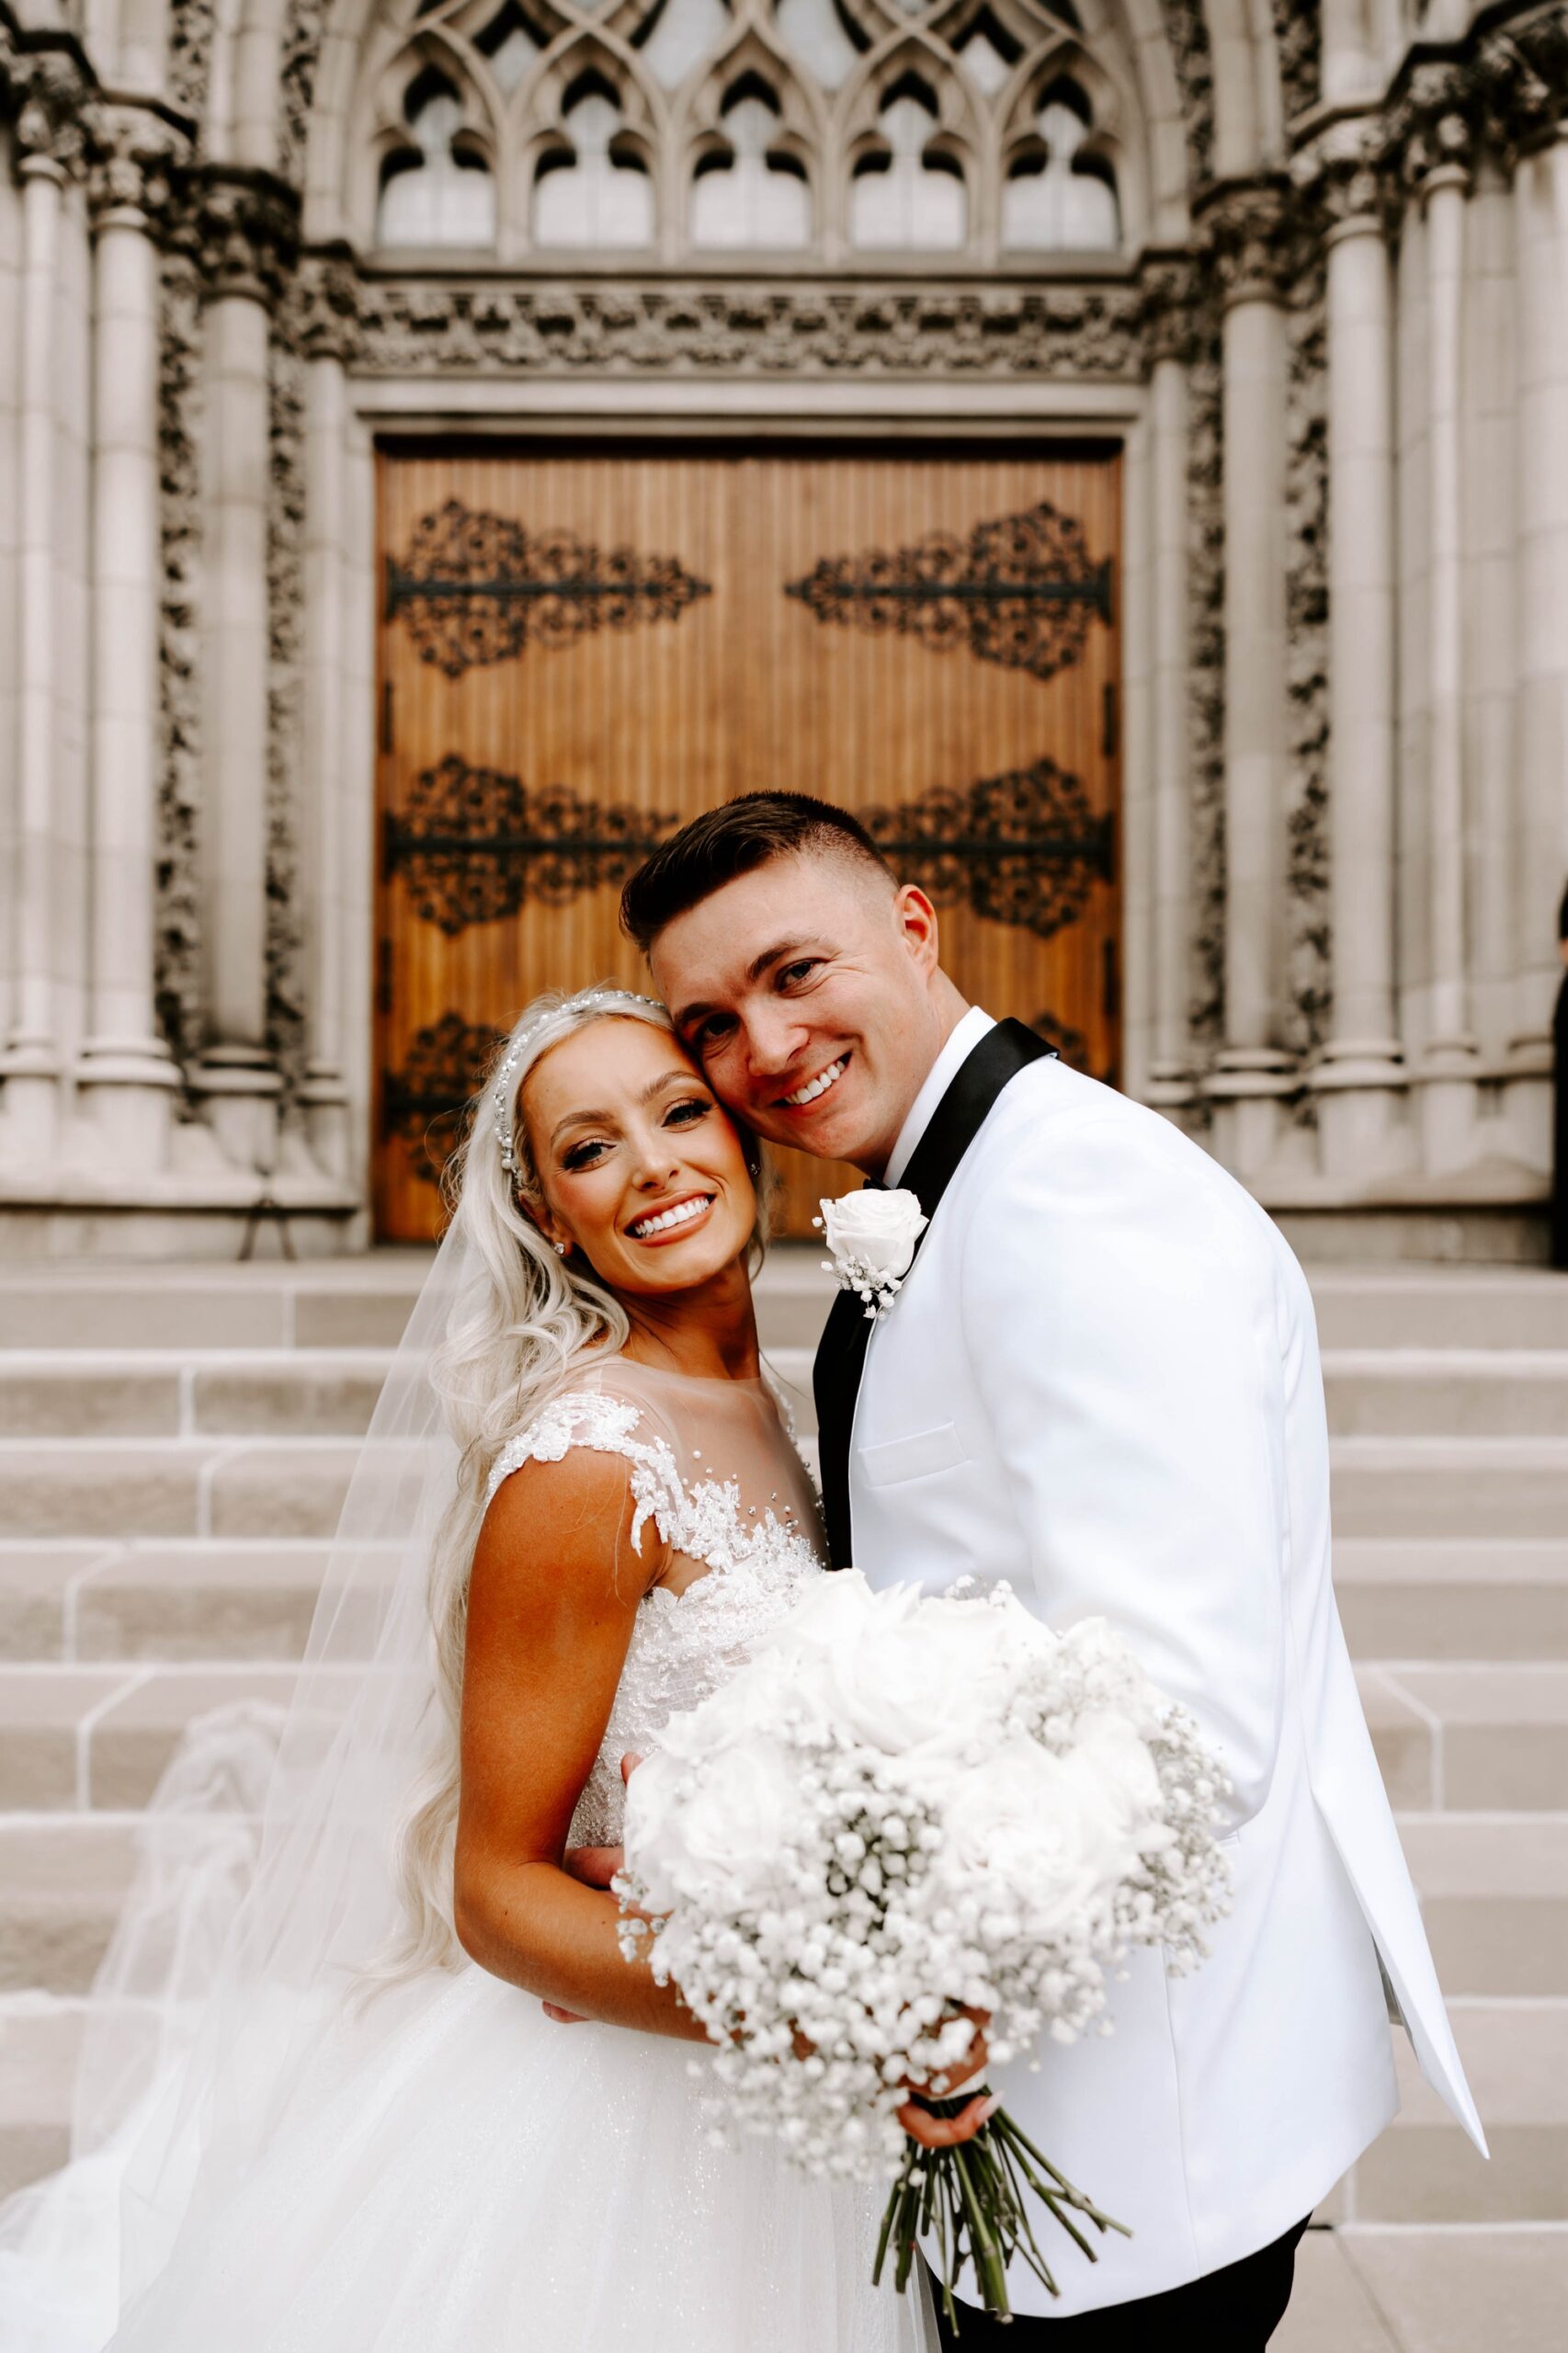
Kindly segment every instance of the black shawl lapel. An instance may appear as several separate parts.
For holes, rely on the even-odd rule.
[[[949,1183],[1000,1093],[1015,1074],[1033,1060],[1054,1057],[1056,1051],[1022,1023],[1006,1018],[994,1026],[968,1054],[939,1102],[902,1179],[902,1188],[915,1193],[927,1221],[933,1219]],[[818,1414],[821,1479],[830,1556],[835,1568],[848,1566],[853,1559],[848,1490],[849,1445],[858,1394],[872,1324],[858,1295],[841,1290],[829,1314],[814,1360],[813,1387]]]

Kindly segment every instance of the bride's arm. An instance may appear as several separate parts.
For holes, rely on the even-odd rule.
[[[627,1963],[618,1948],[616,1898],[574,1881],[561,1865],[572,1813],[602,1742],[642,1597],[665,1566],[665,1548],[649,1521],[639,1554],[631,1546],[632,1506],[625,1458],[577,1447],[558,1462],[530,1461],[502,1483],[488,1509],[476,1548],[469,1593],[461,1717],[460,1782],[454,1875],[454,1921],[462,1948],[485,1969],[550,2003],[588,2018],[699,2041],[704,2032],[670,1988],[657,1987],[645,1962]]]

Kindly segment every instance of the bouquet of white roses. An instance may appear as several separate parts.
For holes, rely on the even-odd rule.
[[[1214,1836],[1223,1778],[1190,1719],[1158,1693],[1125,1643],[1098,1620],[1053,1634],[1006,1588],[928,1597],[903,1586],[875,1594],[854,1571],[824,1577],[734,1677],[698,1709],[676,1718],[628,1787],[622,1949],[649,1952],[656,1978],[675,1984],[714,2042],[718,2112],[744,2128],[775,2133],[801,2165],[817,2175],[893,2180],[875,2272],[892,2250],[902,2290],[919,2238],[930,2238],[946,2302],[967,2262],[987,2310],[1007,2312],[1006,2266],[1018,2256],[1057,2292],[1024,2208],[1028,2188],[1092,2260],[1084,2228],[1118,2228],[999,2110],[961,2146],[932,2152],[906,2136],[896,2115],[918,2086],[939,2114],[953,2074],[966,2069],[980,2018],[995,2063],[1028,2052],[1044,2033],[1069,2041],[1103,2017],[1107,1971],[1133,1943],[1162,1944],[1176,1971],[1202,1956],[1201,1930],[1223,1911],[1229,1874]]]

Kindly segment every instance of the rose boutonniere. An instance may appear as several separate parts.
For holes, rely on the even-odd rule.
[[[916,1240],[928,1223],[915,1194],[908,1190],[869,1188],[840,1199],[822,1201],[823,1215],[812,1222],[823,1232],[832,1256],[823,1264],[835,1275],[841,1288],[854,1292],[864,1302],[867,1317],[873,1320],[891,1304],[914,1257]]]

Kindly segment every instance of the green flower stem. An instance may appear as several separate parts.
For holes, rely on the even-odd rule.
[[[1104,2213],[1044,2156],[1005,2110],[1000,2110],[968,2142],[948,2149],[929,2150],[911,2140],[883,2216],[873,2270],[873,2285],[880,2281],[890,2249],[895,2256],[894,2284],[900,2293],[905,2290],[919,2240],[934,2233],[939,2262],[938,2290],[949,2327],[957,2334],[960,2316],[953,2289],[967,2262],[972,2266],[983,2310],[1010,2319],[1006,2278],[1009,2262],[1019,2259],[1037,2276],[1052,2297],[1061,2291],[1037,2242],[1025,2198],[1026,2186],[1091,2263],[1098,2255],[1074,2215],[1100,2231],[1132,2235],[1127,2226]],[[921,2102],[936,2117],[954,2117],[976,2096],[971,2088],[958,2097]]]

